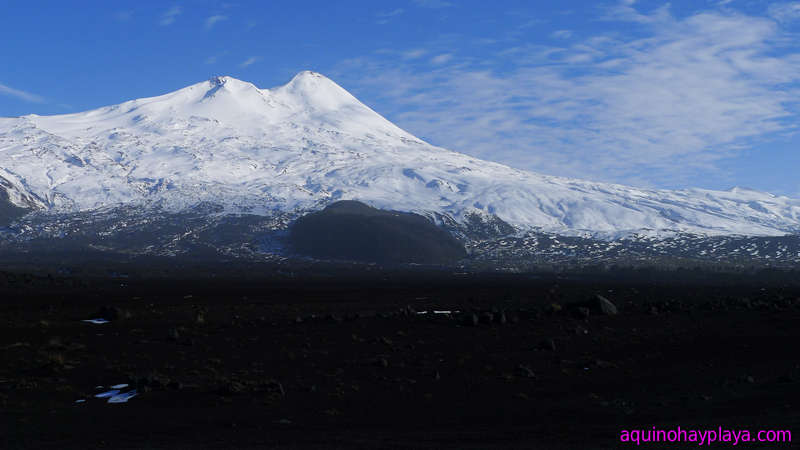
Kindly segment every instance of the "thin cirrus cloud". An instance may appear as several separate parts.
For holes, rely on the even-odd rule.
[[[228,17],[223,15],[215,15],[208,17],[205,21],[205,29],[209,30],[209,29],[213,28],[216,24],[220,22],[228,19]]]
[[[389,23],[390,18],[401,15],[403,14],[405,10],[401,8],[399,8],[389,11],[381,11],[375,14],[378,19],[376,23],[382,25]]]
[[[624,0],[608,13],[608,19],[635,22],[643,34],[625,37],[617,33],[601,33],[560,46],[522,45],[507,48],[500,56],[512,69],[500,72],[477,62],[438,66],[433,70],[420,70],[418,61],[389,60],[371,57],[343,62],[338,69],[344,79],[364,88],[360,94],[382,102],[388,117],[409,131],[436,144],[487,159],[538,172],[650,186],[673,186],[691,181],[700,172],[725,179],[718,162],[738,155],[742,148],[758,148],[751,143],[795,131],[799,116],[795,99],[800,98],[800,55],[795,48],[779,48],[783,45],[794,45],[776,20],[730,12],[704,12],[678,19],[665,7],[644,15],[636,10],[630,0]]]
[[[553,38],[558,39],[569,39],[573,35],[572,31],[568,30],[558,30],[553,32],[549,35]]]
[[[403,59],[410,60],[417,59],[424,56],[429,52],[425,49],[414,49],[406,51],[400,53]]]
[[[768,11],[769,15],[778,20],[784,22],[794,21],[800,19],[800,2],[790,2],[786,3],[774,3],[769,6]]]
[[[167,26],[173,24],[178,16],[182,13],[182,8],[179,6],[174,6],[162,14],[158,23],[163,26]]]
[[[413,0],[413,3],[421,7],[428,8],[442,8],[454,6],[455,5],[451,2],[443,0]]]
[[[239,65],[241,68],[245,68],[259,61],[261,57],[255,57],[255,56],[249,58],[243,62]]]
[[[45,101],[43,97],[21,90],[12,88],[12,87],[0,83],[0,95],[10,96],[24,101],[35,103],[42,103]]]
[[[444,64],[450,61],[453,57],[453,55],[448,53],[444,53],[431,58],[431,63],[435,65],[439,65]]]
[[[375,15],[380,18],[385,18],[392,17],[400,15],[404,13],[404,9],[400,8],[394,10],[385,12],[379,12]]]

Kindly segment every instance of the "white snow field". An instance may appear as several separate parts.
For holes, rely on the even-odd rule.
[[[225,214],[245,213],[267,215],[275,211],[304,211],[318,209],[338,199],[356,199],[377,207],[429,214],[442,212],[460,221],[473,212],[495,215],[518,228],[568,234],[618,236],[633,233],[663,234],[677,231],[710,234],[779,235],[800,231],[800,200],[737,188],[727,191],[689,189],[672,191],[645,189],[541,175],[482,160],[430,145],[392,124],[325,76],[308,71],[297,74],[286,86],[262,90],[252,84],[229,77],[217,77],[168,94],[67,115],[0,118],[0,189],[6,189],[11,203],[55,213],[85,211],[133,204],[179,211],[205,201],[225,206]]]

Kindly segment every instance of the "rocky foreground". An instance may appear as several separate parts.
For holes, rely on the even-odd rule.
[[[800,422],[800,358],[796,348],[800,332],[800,286],[753,281],[692,283],[483,277],[464,274],[409,279],[385,274],[362,280],[334,282],[244,278],[237,279],[65,278],[2,272],[0,282],[0,447],[12,448],[628,448],[618,441],[623,428],[692,428],[797,429]],[[136,394],[115,404],[96,395],[122,385],[121,393]],[[764,448],[788,448],[791,444],[764,444]]]

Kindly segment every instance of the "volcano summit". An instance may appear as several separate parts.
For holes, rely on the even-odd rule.
[[[31,115],[0,119],[0,226],[6,225],[5,236],[33,233],[63,236],[77,232],[79,223],[106,221],[110,228],[119,227],[121,210],[132,224],[150,223],[148,216],[193,213],[197,224],[233,217],[281,218],[271,226],[280,228],[296,218],[340,200],[356,200],[378,208],[418,213],[439,224],[500,223],[509,235],[530,232],[611,239],[633,235],[668,236],[683,233],[706,235],[780,236],[800,232],[800,200],[737,188],[727,191],[691,189],[673,191],[645,189],[547,176],[515,169],[430,145],[389,122],[325,76],[308,71],[297,74],[287,85],[261,90],[252,84],[224,75],[170,93],[74,114],[50,116]]]

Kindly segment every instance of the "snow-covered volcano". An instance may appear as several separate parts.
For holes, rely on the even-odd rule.
[[[446,215],[460,222],[473,214],[494,215],[518,228],[566,234],[588,233],[611,236],[647,230],[718,234],[779,235],[800,231],[800,200],[743,189],[720,191],[693,189],[675,191],[643,189],[541,175],[482,160],[430,145],[392,124],[329,79],[315,72],[301,72],[284,86],[266,90],[230,77],[218,77],[167,94],[74,114],[0,119],[0,190],[12,205],[53,213],[80,212],[140,205],[178,212],[206,202],[223,206],[225,214],[269,215],[278,212],[305,212],[341,199],[356,199],[380,208]]]

